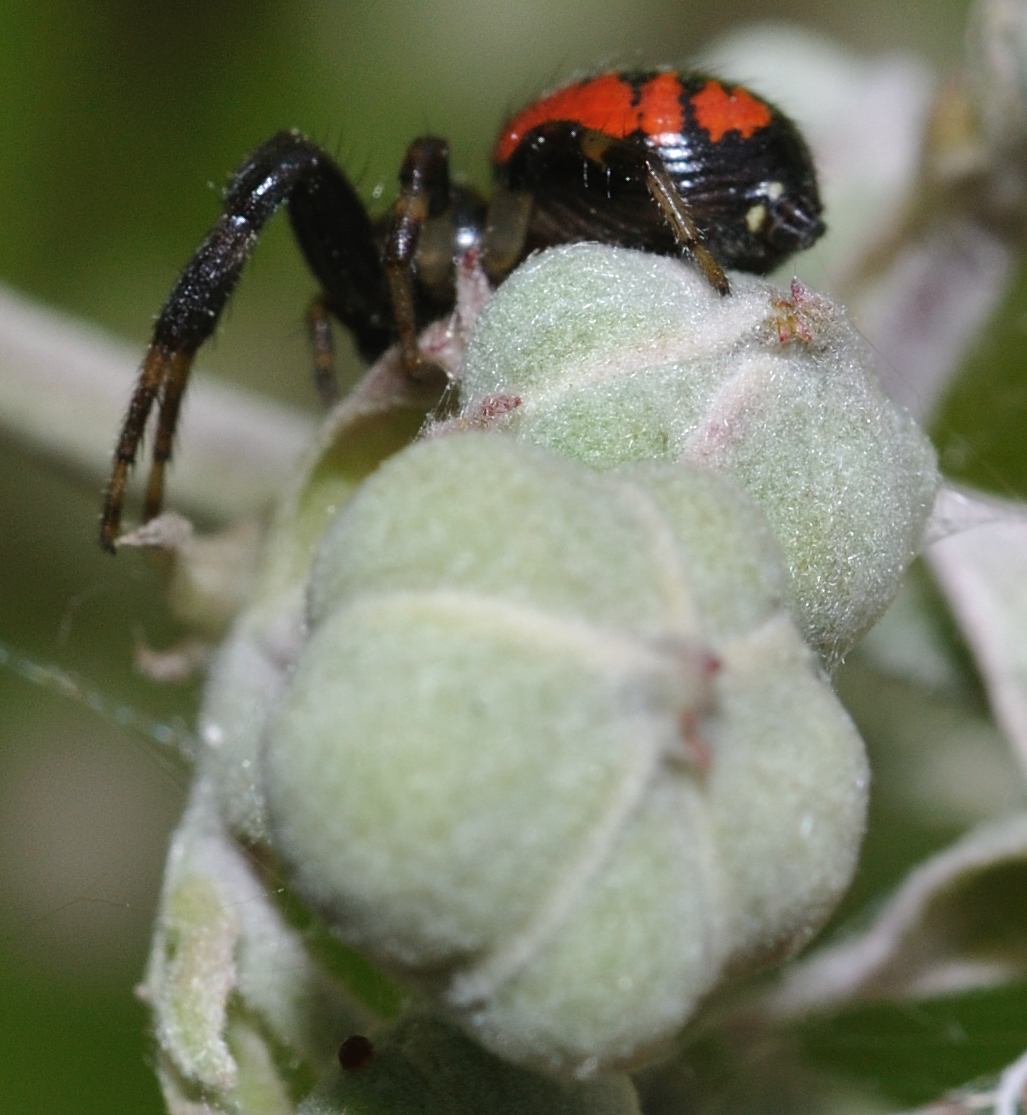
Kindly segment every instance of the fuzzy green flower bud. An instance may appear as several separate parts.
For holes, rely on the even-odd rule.
[[[496,426],[602,469],[641,459],[682,462],[729,474],[758,502],[782,547],[791,577],[794,615],[806,638],[832,666],[885,609],[916,551],[938,481],[933,450],[911,419],[884,396],[876,380],[872,352],[838,308],[795,282],[787,297],[753,276],[732,275],[732,295],[720,298],[693,268],[654,255],[577,243],[537,255],[510,277],[483,312],[469,343],[462,379],[462,424]]]
[[[249,605],[238,618],[212,664],[200,719],[201,750],[198,768],[217,796],[220,813],[230,830],[254,843],[266,838],[266,810],[257,769],[257,751],[264,724],[301,640],[304,594],[310,565],[326,526],[367,476],[388,456],[410,442],[423,422],[429,407],[437,401],[438,388],[430,382],[412,382],[393,361],[383,360],[360,385],[326,420],[297,479],[281,501],[269,531]]]
[[[754,503],[720,475],[677,465],[647,463],[603,473],[493,434],[462,433],[422,442],[395,456],[364,484],[327,531],[309,583],[308,638],[272,714],[264,740],[263,773],[272,842],[298,891],[351,943],[426,987],[436,1002],[501,1056],[540,1068],[581,1074],[630,1061],[670,1038],[718,983],[796,948],[820,925],[850,877],[863,822],[867,776],[861,742],[781,603],[789,584],[775,543]]]

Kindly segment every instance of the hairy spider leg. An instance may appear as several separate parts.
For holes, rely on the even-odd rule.
[[[282,131],[256,149],[236,171],[226,191],[223,212],[179,277],[160,313],[119,434],[101,516],[100,538],[103,548],[113,552],[120,526],[127,480],[155,400],[160,408],[143,515],[149,520],[162,506],[164,467],[170,458],[180,405],[197,349],[211,336],[267,219],[286,202],[297,241],[307,262],[321,286],[323,303],[351,331],[361,352],[377,355],[395,336],[388,286],[372,224],[358,195],[330,156],[297,131]]]
[[[417,310],[413,277],[422,230],[427,222],[448,212],[453,205],[449,171],[449,151],[447,142],[439,137],[425,136],[416,139],[409,145],[399,174],[400,190],[387,223],[382,258],[388,279],[393,313],[400,346],[402,364],[407,373],[416,376],[422,360],[417,343]],[[452,258],[452,246],[450,242],[450,262]]]

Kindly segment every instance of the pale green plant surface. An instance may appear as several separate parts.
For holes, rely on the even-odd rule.
[[[945,1072],[935,1065],[933,1079],[953,1083],[1011,1060],[1023,1043],[1022,1023],[1014,1010],[1003,1024],[1003,1002],[1015,1004],[1022,979],[1023,833],[1016,822],[974,835],[924,866],[881,917],[847,955],[842,946],[787,977],[781,991],[742,1005],[723,1005],[680,1058],[639,1078],[640,1102],[621,1077],[607,1098],[589,1095],[587,1110],[629,1110],[639,1101],[644,1110],[896,1110],[897,1097],[927,1097],[928,1088],[881,1084],[879,1071],[868,1094],[850,1062],[857,1060],[860,1017],[868,1027],[905,1025],[906,1054],[918,1053],[920,1032],[910,1012],[887,1004],[915,1001],[940,1019],[963,1019],[964,1004],[980,1001],[966,1028],[998,1026],[995,1049],[951,1061]],[[929,624],[939,609],[933,600],[904,626],[890,618],[839,676],[839,684],[874,746],[880,811],[894,822],[890,830],[871,826],[864,879],[857,882],[857,897],[880,896],[889,871],[880,841],[894,844],[891,882],[924,851],[996,810],[1022,802],[1022,775],[1003,757],[1001,741],[973,686],[973,674]],[[1004,288],[1018,241],[1006,210],[1001,221],[975,207],[981,191],[949,190],[936,165],[920,211],[920,227],[898,226],[895,241],[873,254],[868,272],[852,282],[851,304],[892,366],[902,371],[904,354],[928,351],[925,367],[938,371],[935,346],[944,349],[952,371],[988,307]],[[1024,582],[1015,559],[1024,552],[1017,504],[983,510],[995,522],[996,542],[982,530],[949,537],[930,558],[959,616],[983,676],[998,721],[1023,756],[1023,694],[1017,592]],[[411,1069],[401,1051],[399,1066],[376,1068],[375,1084],[337,1078],[336,1068],[305,1110],[402,1110],[404,1103],[434,1109],[423,1088],[391,1089]],[[266,1030],[242,1011],[224,1037],[242,1066],[252,1066],[252,1086],[285,1110],[292,1101],[267,1050]],[[932,271],[966,320],[942,297],[936,305],[951,334],[929,317],[912,328],[899,311],[890,319],[873,308],[897,268],[905,291],[916,291],[916,278]],[[529,1084],[476,1052],[469,1057],[471,1080],[512,1080],[513,1094]],[[1007,171],[1019,156],[1000,130],[997,145],[989,132],[972,174],[998,157]],[[952,243],[994,247],[978,272],[964,253],[953,276],[946,269]],[[915,820],[941,761],[953,772],[946,790],[929,798],[925,824]],[[979,1110],[989,1101],[987,1084],[952,1100],[952,1110]],[[915,380],[904,387],[925,409],[936,388]],[[1002,1082],[1004,1111],[1014,1111],[1017,1074],[1009,1073]],[[227,1101],[241,1110],[260,1109],[252,1091]],[[888,772],[905,762],[908,787],[889,782]],[[775,1043],[786,1052],[769,1065],[760,1054]],[[442,1036],[435,1039],[458,1064],[464,1056]],[[958,508],[948,519],[959,530],[968,516]],[[922,845],[903,854],[902,842],[920,838]],[[956,214],[961,236],[946,238]],[[834,1035],[841,1051],[822,1056]],[[453,1083],[449,1098],[458,1105],[461,1085]],[[873,864],[886,867],[871,888]],[[809,1048],[792,1056],[797,1037]],[[891,693],[887,709],[878,707],[884,691]],[[392,1038],[383,1035],[382,1050],[392,1051]],[[847,213],[841,201],[836,209],[840,224]],[[840,1076],[824,1071],[843,1062]],[[892,310],[903,301],[890,298],[884,304]],[[938,942],[925,956],[924,940]],[[989,798],[994,781],[1005,783]],[[742,64],[750,78],[754,61]]]

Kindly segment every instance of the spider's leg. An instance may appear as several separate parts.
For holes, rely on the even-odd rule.
[[[331,157],[299,133],[283,130],[255,150],[236,171],[226,191],[223,212],[181,274],[158,317],[117,442],[101,518],[100,539],[104,548],[113,551],[121,520],[126,483],[155,400],[159,413],[145,506],[146,518],[157,514],[162,504],[164,468],[170,457],[182,397],[197,349],[211,336],[266,221],[286,201],[299,245],[321,286],[326,304],[354,334],[358,345],[365,351],[381,351],[393,336],[388,291],[372,226],[362,203]]]
[[[619,138],[572,121],[548,121],[527,132],[512,155],[497,170],[502,187],[534,198],[527,241],[530,248],[588,238],[661,252],[674,245],[692,259],[711,286],[721,294],[729,293],[730,285],[723,269],[706,245],[686,199],[682,196],[659,154],[642,142]],[[652,204],[648,219],[638,205],[639,191],[648,194]]]
[[[119,530],[127,480],[153,403],[168,378],[172,361],[188,366],[192,354],[181,353],[176,357],[151,345],[142,364],[117,441],[111,471],[105,491],[101,519],[100,541],[104,549],[113,552]]]
[[[427,221],[441,216],[449,210],[452,202],[448,162],[448,144],[441,138],[426,136],[415,139],[408,147],[400,172],[400,191],[387,222],[383,256],[404,371],[417,377],[422,360],[417,343],[417,320],[414,281],[414,269],[422,230]]]
[[[332,406],[338,401],[340,396],[337,378],[335,372],[335,351],[331,325],[329,304],[324,294],[318,294],[309,304],[306,315],[306,326],[313,359],[314,382],[319,396],[326,408]]]
[[[500,184],[495,189],[489,202],[484,242],[484,265],[486,272],[494,284],[504,280],[523,258],[534,207],[534,197],[530,192],[523,190],[514,190]]]
[[[702,236],[688,208],[661,159],[656,155],[637,145],[611,139],[601,133],[590,133],[583,141],[582,147],[588,157],[604,166],[616,147],[618,159],[631,162],[637,159],[639,169],[644,175],[646,187],[682,249],[689,255],[711,286],[722,295],[730,294],[730,284],[722,267],[705,245]]]

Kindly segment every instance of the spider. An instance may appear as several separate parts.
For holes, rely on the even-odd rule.
[[[809,246],[824,232],[813,160],[797,128],[780,110],[744,87],[683,70],[608,71],[567,85],[529,104],[504,124],[492,153],[496,187],[490,200],[450,178],[448,144],[443,138],[422,135],[409,145],[399,173],[399,196],[383,219],[372,220],[351,184],[330,155],[296,130],[280,131],[253,151],[229,180],[222,213],[179,277],[157,319],[118,438],[101,517],[100,544],[113,553],[120,529],[126,482],[155,401],[159,410],[143,513],[146,520],[158,514],[180,406],[196,351],[212,334],[267,219],[285,203],[298,245],[321,289],[307,313],[318,390],[329,403],[335,396],[330,318],[349,329],[362,356],[371,361],[396,342],[403,370],[415,377],[426,371],[416,340],[421,327],[453,309],[455,260],[470,249],[480,253],[488,278],[497,285],[534,249],[588,239],[657,253],[685,255],[720,295],[731,291],[725,268],[765,274],[794,252]]]

